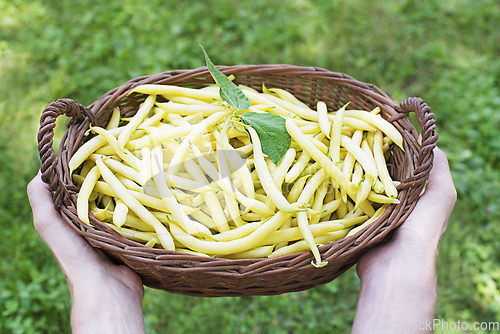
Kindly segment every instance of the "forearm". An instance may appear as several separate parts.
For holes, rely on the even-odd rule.
[[[361,279],[361,287],[353,329],[352,333],[432,333],[431,325],[434,317],[437,299],[437,288],[435,272],[435,260],[429,257],[429,260],[414,261],[410,264],[401,260],[388,263],[386,269],[382,274],[372,275],[366,273]]]
[[[97,287],[89,285],[89,287],[79,288],[72,292],[72,297],[71,326],[74,333],[118,333],[122,334],[131,333],[145,333],[142,304],[142,298],[126,298],[122,295],[117,295],[121,291],[116,291],[113,287],[97,286]]]

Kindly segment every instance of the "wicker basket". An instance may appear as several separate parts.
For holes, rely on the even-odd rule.
[[[206,67],[193,70],[182,70],[166,72],[155,75],[135,78],[103,95],[99,100],[87,107],[68,99],[56,99],[43,110],[38,137],[38,146],[42,164],[41,170],[43,181],[50,185],[55,205],[66,222],[88,241],[92,246],[102,250],[115,262],[125,264],[138,273],[146,286],[173,292],[197,296],[225,296],[272,295],[308,289],[332,281],[353,265],[366,250],[389,239],[391,231],[403,223],[415,206],[432,167],[433,151],[437,139],[434,116],[427,105],[419,98],[409,98],[398,105],[386,94],[374,85],[360,82],[346,75],[319,68],[284,65],[246,65],[242,66],[220,66],[220,70],[227,75],[234,74],[236,83],[247,85],[260,91],[263,82],[269,87],[277,87],[287,89],[305,103],[314,106],[318,100],[324,101],[330,108],[337,109],[349,101],[350,107],[370,110],[377,106],[381,108],[381,115],[390,122],[403,134],[405,152],[396,147],[393,151],[390,162],[393,166],[393,178],[402,182],[398,187],[400,204],[389,206],[383,216],[354,235],[320,247],[322,259],[328,261],[328,265],[318,269],[311,265],[312,255],[309,251],[273,258],[234,260],[204,257],[149,247],[126,239],[91,216],[92,227],[79,220],[76,211],[77,188],[72,181],[68,168],[68,161],[82,143],[89,124],[102,125],[109,121],[112,109],[119,105],[123,116],[132,116],[146,95],[127,93],[135,86],[148,83],[184,86],[198,88],[214,83]],[[66,114],[70,119],[57,156],[52,146],[56,117]],[[415,112],[421,128],[421,140],[408,118],[409,112]]]

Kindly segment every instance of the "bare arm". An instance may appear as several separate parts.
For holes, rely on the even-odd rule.
[[[425,191],[414,210],[402,226],[397,229],[391,241],[366,253],[357,263],[357,272],[361,282],[361,288],[352,333],[432,333],[432,323],[437,303],[436,263],[440,241],[444,233],[457,196],[453,183],[445,154],[436,147],[434,154],[433,168]]]
[[[52,251],[66,277],[72,299],[71,324],[73,333],[145,333],[142,306],[144,291],[142,283],[138,275],[127,267],[113,264],[104,254],[93,248],[64,221],[58,212],[54,209],[51,194],[46,184],[42,182],[38,174],[29,184],[27,190],[33,213],[35,229]]]

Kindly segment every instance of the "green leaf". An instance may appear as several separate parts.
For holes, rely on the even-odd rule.
[[[220,89],[219,91],[221,99],[237,110],[244,110],[250,108],[251,102],[246,96],[241,89],[237,86],[226,76],[221,72],[217,69],[210,59],[204,48],[200,45],[204,53],[208,69],[215,81],[219,85]]]
[[[290,148],[291,146],[291,137],[287,131],[284,117],[268,113],[247,112],[239,116],[244,123],[253,127],[257,133],[261,142],[262,151],[277,165],[279,164],[283,157]]]

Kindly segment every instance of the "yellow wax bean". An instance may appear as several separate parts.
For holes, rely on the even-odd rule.
[[[246,222],[250,221],[252,222],[261,221],[263,218],[264,217],[259,214],[253,213],[248,213],[241,216],[243,220],[248,221]]]
[[[376,163],[375,162],[372,149],[373,145],[372,147],[369,143],[368,135],[366,138],[362,140],[361,147],[362,149],[370,160],[374,163]]]
[[[168,99],[173,102],[183,104],[190,105],[194,105],[209,106],[210,104],[205,101],[188,97],[179,96],[171,95],[167,95],[169,96],[164,96]]]
[[[133,168],[126,165],[114,159],[108,158],[107,159],[103,159],[103,162],[111,169],[115,172],[120,174],[129,179],[141,185],[141,181],[139,172]],[[98,156],[93,156],[92,158],[96,160],[100,157]]]
[[[311,157],[306,151],[303,151],[297,161],[287,173],[285,177],[285,183],[290,183],[296,180],[298,176],[302,173],[309,161],[310,161]]]
[[[158,219],[140,203],[120,182],[106,165],[102,161],[102,159],[97,159],[96,164],[100,171],[102,176],[120,199],[128,206],[130,210],[134,211],[136,215],[152,226],[155,230],[163,247],[169,250],[175,250],[175,246],[172,238],[170,234],[163,224],[157,220]]]
[[[167,102],[169,103],[157,103],[157,106],[168,113],[171,113],[181,115],[192,115],[201,114],[206,117],[218,112],[223,112],[226,110],[222,106],[200,105],[188,105],[177,103]]]
[[[308,245],[314,256],[316,261],[313,265],[318,268],[325,266],[327,262],[321,262],[321,256],[314,240],[314,237],[309,227],[309,223],[306,211],[297,213],[297,218],[298,226],[302,235],[304,239]],[[324,181],[327,176],[327,173],[325,169],[321,169],[318,173],[315,174],[304,188],[299,197],[297,202],[307,204],[320,184]]]
[[[255,231],[258,227],[262,225],[262,221],[255,221],[257,222],[247,223],[234,229],[224,232],[213,235],[213,238],[218,241],[227,241],[236,240],[248,235]]]
[[[150,247],[154,247],[156,243],[157,245],[158,241],[155,237],[151,238],[145,245],[145,246]]]
[[[281,248],[275,251],[268,256],[270,258],[277,257],[283,255],[304,251],[308,250],[309,248],[308,244],[303,240]],[[348,228],[343,230],[337,231],[324,234],[320,236],[314,238],[314,242],[317,244],[325,244],[344,238],[348,232]]]
[[[228,171],[223,172],[221,169],[222,176],[217,170],[214,165],[205,158],[203,156],[199,150],[195,145],[191,145],[191,149],[192,149],[202,169],[225,191],[223,195],[230,215],[234,223],[238,226],[245,224],[241,219],[237,201],[236,201],[234,193],[238,190],[231,183],[229,178]],[[221,150],[219,145],[217,145],[217,151],[219,154]],[[221,160],[220,154],[216,157]],[[221,158],[225,159],[224,157]]]
[[[358,189],[357,195],[355,201],[355,209],[357,209],[358,205],[363,202],[367,199],[370,193],[371,187],[373,183],[373,178],[369,175],[365,175],[364,179],[361,181],[361,185]]]
[[[311,177],[311,175],[305,175],[295,182],[295,183],[292,188],[289,192],[287,198],[288,202],[293,203],[297,201],[304,187],[307,180],[307,179]]]
[[[347,213],[347,208],[346,201],[340,189],[336,189],[335,192],[335,196],[336,200],[339,200],[340,202],[337,209],[337,216],[340,220],[340,218],[344,218]]]
[[[151,94],[169,96],[173,95],[193,98],[198,99],[203,101],[212,102],[215,100],[220,100],[219,91],[217,86],[215,90],[210,90],[196,89],[170,85],[148,84],[144,84],[133,88],[129,93],[137,92],[144,94]]]
[[[317,124],[313,124],[302,126],[299,127],[302,133],[307,134],[313,134],[313,135],[321,131],[319,124],[315,123]]]
[[[142,147],[141,152],[142,158],[139,172],[141,184],[143,186],[145,186],[148,181],[151,180],[152,176],[151,155],[151,151],[149,147]]]
[[[302,134],[296,125],[287,119],[286,126],[288,131],[294,140],[318,162],[328,173],[334,182],[340,186],[353,199],[355,199],[357,189],[342,173],[332,161],[310,142],[308,137]],[[375,212],[372,206],[366,201],[360,203],[359,208],[365,213],[370,216]]]
[[[136,198],[144,205],[159,210],[159,211],[170,212],[161,199],[138,192],[129,190],[130,193]],[[198,210],[198,209],[190,207],[183,205],[181,205],[182,210],[188,215],[189,215]]]
[[[149,113],[154,105],[156,99],[156,95],[149,95],[146,99],[141,105],[136,113],[129,122],[125,125],[125,129],[120,133],[117,140],[119,149],[124,150],[126,144],[129,140],[131,133],[135,131],[143,121]]]
[[[351,180],[352,178],[353,170],[356,160],[355,156],[351,153],[348,150],[345,158],[342,164],[342,171],[343,175],[348,179],[346,180]],[[353,135],[352,140],[354,143],[354,145],[360,145],[362,140],[363,132],[362,130],[356,130]],[[344,189],[341,189],[341,195],[344,202],[348,202],[347,201],[346,193]],[[341,137],[341,142],[342,140],[342,135]]]
[[[94,151],[94,153],[95,155],[110,156],[116,155],[115,150],[109,145],[105,145]]]
[[[328,139],[330,139],[331,126],[332,126],[328,117],[328,113],[326,104],[321,101],[317,103],[318,122],[322,132],[323,132]]]
[[[144,191],[143,187],[139,186],[138,184],[131,180],[127,178],[120,174],[116,173],[115,175],[122,184],[128,189],[135,191],[142,192]]]
[[[273,105],[281,107],[304,119],[313,121],[317,121],[318,117],[317,112],[311,109],[307,106],[299,106],[286,100],[284,100],[272,95],[266,95],[267,99],[270,100]]]
[[[293,103],[287,101],[271,95],[267,94],[257,93],[249,91],[245,91],[245,95],[251,100],[252,104],[262,104],[269,105],[275,108],[269,109],[269,112],[275,114],[285,117],[294,116],[298,116],[310,120],[316,121],[317,117],[316,112],[308,108],[298,106]]]
[[[119,107],[115,107],[112,112],[112,113],[111,117],[106,128],[108,131],[115,128],[118,128],[120,120],[121,115]]]
[[[291,121],[287,119],[286,126],[288,131],[292,137],[302,148],[306,152],[324,168],[336,183],[346,190],[351,197],[355,197],[356,188],[351,183],[342,173],[329,158],[325,155],[316,147],[312,144],[309,138],[305,135],[301,133],[297,126]]]
[[[311,143],[315,146],[324,154],[328,154],[329,149],[319,138],[325,135],[322,134],[324,133],[320,133],[318,136],[314,137],[315,136],[306,135],[309,139]]]
[[[120,228],[117,227],[113,224],[109,223],[105,223],[107,226],[113,229],[121,235],[126,238],[130,240],[137,241],[142,241],[135,237],[135,233],[136,231],[134,230],[122,227]]]
[[[378,194],[374,192],[369,192],[367,199],[373,202],[378,203],[398,204],[401,202],[396,198],[387,197],[381,194]]]
[[[235,147],[235,151],[242,155],[249,155],[253,150],[253,145],[251,144],[249,144],[244,146],[236,148]]]
[[[390,145],[385,143],[383,145],[383,152],[385,153],[389,151],[390,147]],[[386,159],[387,160],[389,156],[387,155],[385,155]]]
[[[91,169],[95,166],[95,162],[92,160],[86,160],[83,164],[82,169],[81,167],[80,175],[84,177],[86,176]]]
[[[204,225],[191,221],[187,215],[182,209],[169,188],[166,182],[163,167],[163,155],[161,145],[155,144],[152,149],[151,156],[151,166],[154,183],[163,201],[173,217],[186,232],[190,234],[196,234],[202,236],[211,236],[210,231]]]
[[[143,205],[161,211],[165,212],[169,212],[162,200],[158,198],[139,192],[131,190],[126,189],[133,196]],[[101,181],[97,181],[94,188],[95,191],[112,197],[118,197],[115,192],[108,183]],[[199,210],[198,209],[190,207],[183,205],[180,206],[186,214],[190,215]],[[84,178],[76,174],[72,176],[75,182],[82,184]]]
[[[159,191],[156,187],[153,180],[151,180],[146,186],[143,190],[144,193],[151,196],[161,198],[161,195]],[[174,189],[171,189],[171,191],[177,201],[181,201],[192,198],[193,197],[197,195],[193,194],[186,193],[182,191]],[[132,189],[128,187],[126,187],[132,190],[139,191],[136,189]]]
[[[315,162],[316,163],[309,164],[303,171],[300,176],[311,175],[312,175],[318,172],[322,167],[319,163]]]
[[[157,126],[161,125],[160,121],[166,116],[166,112],[157,107],[153,107],[153,109],[154,115],[145,119],[138,127],[138,129],[144,129],[148,127]],[[136,137],[141,136],[144,134],[142,130],[135,130],[131,136],[131,137],[138,138]]]
[[[182,141],[177,150],[172,158],[168,171],[169,174],[176,174],[192,142],[195,140],[205,132],[207,132],[209,128],[219,121],[225,116],[225,112],[219,112],[211,115],[200,123],[196,125],[193,129]]]
[[[232,259],[241,259],[260,258],[264,258],[271,254],[273,250],[274,246],[262,246],[247,251],[231,254],[224,256],[225,258]]]
[[[363,169],[360,163],[356,161],[354,164],[354,170],[352,174],[351,182],[359,189],[363,175],[364,174]]]
[[[83,182],[78,194],[77,199],[77,213],[80,220],[90,225],[89,216],[88,218],[89,212],[89,198],[94,188],[96,183],[100,176],[99,168],[95,165],[89,172]]]
[[[260,140],[258,135],[256,131],[251,127],[249,127],[248,130],[251,136],[254,146],[254,151],[255,167],[263,188],[268,196],[276,206],[280,210],[291,213],[300,211],[303,209],[298,208],[287,201],[280,189],[276,185],[270,173],[263,155]]]
[[[174,224],[171,224],[172,235],[181,243],[192,250],[208,254],[223,255],[232,254],[249,250],[259,246],[262,241],[263,240],[280,227],[291,214],[281,211],[280,211],[267,220],[252,233],[239,239],[228,241],[223,241],[219,242],[200,240],[186,233]]]
[[[129,212],[128,212],[124,223],[123,226],[125,226],[139,230],[145,232],[154,232],[154,228],[150,225],[149,225],[142,220],[136,216]],[[162,215],[167,215],[164,213],[162,213]]]
[[[343,125],[352,128],[356,130],[362,130],[370,132],[374,132],[377,131],[377,128],[366,122],[360,119],[352,117],[348,117],[346,116],[343,121]]]
[[[185,136],[189,133],[194,129],[194,125],[188,125],[190,126],[173,127],[167,130],[169,131],[161,131],[152,133],[149,135],[136,139],[132,140],[128,143],[125,147],[131,150],[135,150],[150,146],[156,143],[162,142],[169,139],[181,137]]]
[[[158,239],[157,240],[158,237],[156,233],[151,232],[147,232],[137,231],[123,227],[117,227],[113,224],[112,224],[107,223],[105,224],[112,228],[120,234],[128,239],[142,243],[147,243],[145,244],[149,246],[147,247],[152,247],[157,243]]]
[[[206,192],[201,194],[204,200],[207,205],[216,225],[219,232],[221,232],[229,230],[227,219],[222,209],[219,201],[216,194],[212,192]],[[184,163],[190,175],[198,182],[208,184],[203,172],[199,166],[192,160],[188,160],[183,162]]]
[[[273,179],[275,183],[278,188],[281,188],[282,185],[286,175],[295,158],[296,154],[296,150],[292,148],[290,148],[286,153],[280,163],[274,174]]]
[[[290,117],[290,119],[299,126],[299,128],[307,127],[312,126],[310,127],[314,126],[317,130],[316,132],[320,131],[319,125],[316,120],[314,121],[310,121],[302,119],[297,116]]]
[[[95,152],[99,148],[107,143],[106,139],[102,136],[98,135],[88,141],[79,148],[71,158],[68,165],[70,172],[72,172],[85,161],[86,161],[89,156]],[[108,133],[113,136],[118,136],[122,132],[124,128],[120,127],[115,129],[109,130]]]
[[[220,145],[222,149],[218,151],[225,157],[225,161],[229,162],[229,172],[237,174],[241,180],[245,194],[249,198],[254,198],[255,190],[253,184],[250,180],[251,176],[250,171],[246,165],[245,162],[236,150],[231,146],[229,142],[225,136],[221,136],[217,130],[214,130],[214,135],[217,141]],[[253,145],[250,144],[251,152],[253,152]],[[224,161],[223,159],[218,163],[223,163]],[[226,167],[225,163],[222,167]]]
[[[189,215],[198,222],[213,230],[218,230],[217,226],[211,216],[205,214],[202,210],[198,210],[194,212]],[[213,240],[213,234],[209,239]]]
[[[101,222],[108,221],[112,220],[112,215],[109,211],[109,204],[103,209],[99,208],[95,203],[96,202],[90,202],[89,205],[89,210],[92,215]]]
[[[314,200],[311,209],[319,212],[323,210],[323,205],[325,197],[329,189],[329,184],[326,179],[318,188],[318,189],[314,197]],[[311,218],[309,224],[311,225],[316,224],[320,221],[321,215],[317,215]]]
[[[202,165],[205,171],[212,179],[216,181],[217,185],[227,193],[231,195],[236,198],[239,202],[245,206],[245,211],[241,214],[245,214],[250,210],[261,215],[266,217],[274,214],[274,211],[264,204],[255,199],[255,193],[254,198],[248,197],[242,194],[238,189],[231,181],[228,177],[222,177],[229,174],[229,168],[227,164],[227,159],[224,159],[225,155],[224,157],[222,154],[217,156],[218,160],[219,168],[221,171],[222,175],[220,175],[214,166],[206,164]],[[222,150],[218,149],[218,153],[223,152]],[[250,182],[250,180],[245,180],[246,183]]]
[[[133,168],[138,171],[140,168],[140,160],[134,156],[131,152],[126,149],[122,150],[119,146],[117,139],[104,129],[99,127],[92,127],[92,131],[93,131],[100,135],[104,137],[105,139],[111,146],[115,151],[116,154],[129,165]]]
[[[367,221],[368,217],[365,216],[351,218],[334,220],[322,222],[318,224],[310,225],[310,229],[314,237],[320,236],[326,233],[338,231]],[[292,241],[299,240],[303,238],[301,231],[298,227],[291,227],[287,229],[280,229],[272,233],[269,237],[262,241],[262,245],[270,245],[288,241]]]
[[[367,146],[373,157],[372,147],[373,149],[374,133],[376,132],[367,132],[364,141],[368,142],[367,143]],[[387,138],[389,137],[385,137],[383,138]]]
[[[367,122],[380,130],[384,133],[397,145],[404,150],[403,145],[403,139],[401,133],[390,123],[384,119],[380,115],[376,115],[366,111],[358,110],[346,110],[346,116],[358,118]]]
[[[295,104],[300,107],[305,108],[309,108],[306,104],[296,98],[294,95],[287,91],[279,88],[271,88],[267,90],[274,93],[278,96],[278,97],[284,100],[288,100],[290,102]]]
[[[331,158],[334,163],[340,161],[340,145],[341,141],[342,129],[344,119],[345,109],[348,104],[346,104],[336,112],[333,116],[333,124],[331,130],[330,153]]]
[[[381,181],[378,178],[374,180],[374,185],[373,183],[372,189],[375,193],[380,194],[385,190],[384,186]]]
[[[175,175],[165,173],[165,177],[168,184],[176,188],[202,193],[203,192],[209,192],[220,191],[221,189],[214,187],[195,181],[191,179],[185,178]]]
[[[349,231],[349,232],[347,235],[347,237],[349,237],[353,235],[365,227],[370,224],[377,219],[384,213],[388,206],[388,204],[385,204],[377,210],[373,216],[364,223],[361,225],[356,227]]]
[[[354,140],[343,135],[341,137],[341,145],[347,149],[350,154],[354,156],[354,157],[362,166],[366,173],[374,178],[378,176],[377,164],[376,166],[375,161],[368,156]]]
[[[116,203],[115,208],[113,212],[113,223],[118,227],[119,227],[123,226],[126,221],[126,219],[128,211],[128,207],[124,202],[119,199],[116,199]]]
[[[380,177],[380,180],[384,186],[385,192],[389,197],[396,198],[397,196],[397,190],[393,183],[388,171],[383,151],[383,145],[382,132],[376,131],[374,138],[374,143],[373,150],[375,162],[376,162]]]
[[[101,193],[101,202],[107,209],[108,207],[108,211],[113,211],[115,206],[114,199],[113,197]],[[100,182],[102,181],[97,181]],[[97,187],[97,184],[96,185]]]

